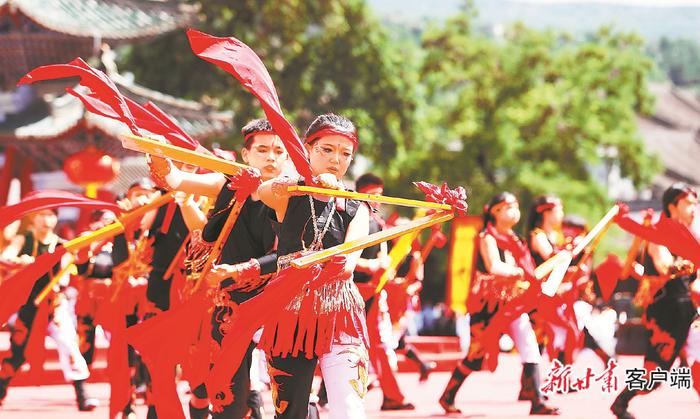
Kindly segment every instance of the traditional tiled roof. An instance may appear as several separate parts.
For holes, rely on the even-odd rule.
[[[168,32],[186,26],[194,21],[195,8],[180,1],[146,0],[137,1],[133,0],[0,0],[0,7],[7,6],[25,16],[37,24],[51,31],[74,36],[107,40],[136,40]]]
[[[113,47],[151,37],[187,26],[195,21],[195,9],[178,1],[86,0],[0,0],[0,56],[2,60],[0,67],[0,89],[10,89],[18,79],[32,69],[41,65],[67,62],[79,56],[87,59],[99,55],[102,42],[106,42]]]
[[[656,95],[656,109],[652,117],[638,118],[638,126],[645,145],[650,152],[657,155],[665,168],[663,173],[656,177],[653,182],[653,188],[654,196],[658,196],[669,186],[675,182],[685,182],[693,185],[700,186],[700,173],[697,168],[700,160],[700,102],[694,95],[666,84],[652,84],[649,89]]]
[[[57,96],[37,98],[20,112],[14,113],[9,112],[4,115],[4,121],[0,120],[0,145],[15,144],[21,151],[35,159],[35,170],[40,171],[61,170],[64,160],[67,156],[84,148],[86,144],[91,143],[117,157],[129,156],[135,154],[122,148],[116,136],[129,130],[124,124],[87,112],[79,100],[67,94]],[[184,130],[200,142],[212,137],[225,135],[231,130],[233,116],[231,112],[219,112],[211,107],[166,95],[129,82],[122,77],[112,75],[121,92],[140,103],[151,101],[177,120]],[[0,100],[0,114],[2,110],[4,100]]]

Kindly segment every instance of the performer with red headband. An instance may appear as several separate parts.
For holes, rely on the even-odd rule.
[[[670,369],[688,338],[691,325],[698,315],[697,310],[691,298],[691,289],[698,293],[697,267],[691,262],[674,254],[666,247],[653,243],[649,243],[643,260],[644,274],[665,282],[662,288],[653,296],[653,300],[645,309],[643,319],[649,335],[644,364],[647,371],[651,371],[658,367],[666,371]],[[667,222],[677,222],[689,228],[693,223],[698,204],[697,192],[686,184],[678,183],[668,188],[662,196],[663,213],[661,217],[668,217]],[[630,390],[626,388],[620,393],[612,405],[610,410],[619,418],[630,419],[635,417],[628,411],[629,401],[638,394],[645,394],[658,387],[658,383],[650,390]],[[693,366],[695,377],[700,377],[700,363]],[[687,353],[689,358],[700,359],[700,354]]]
[[[472,303],[470,320],[471,340],[467,355],[455,369],[439,401],[447,413],[462,413],[454,404],[456,394],[466,378],[473,372],[481,370],[485,355],[484,350],[486,343],[480,340],[483,332],[502,305],[507,302],[507,298],[500,298],[493,304],[494,295],[483,295],[484,293],[495,294],[494,281],[503,282],[505,286],[499,294],[515,294],[532,286],[525,279],[524,267],[518,266],[520,256],[530,257],[525,245],[512,229],[520,220],[519,202],[514,195],[505,191],[493,197],[484,210],[484,229],[479,236],[479,241],[476,266],[477,272],[473,289],[482,294],[470,296],[470,300],[475,299],[483,303],[475,307]],[[531,404],[530,415],[559,415],[558,409],[546,405],[540,390],[539,364],[541,359],[535,334],[532,328],[528,314],[524,313],[510,324],[508,331],[518,349],[523,365],[523,381]],[[513,255],[514,250],[518,249],[519,255]]]
[[[214,271],[208,275],[207,280],[218,285],[219,291],[216,306],[212,314],[212,337],[219,345],[228,330],[230,319],[235,306],[258,294],[270,276],[277,268],[277,257],[274,250],[276,236],[270,221],[270,208],[264,205],[255,190],[247,198],[235,223],[225,242]],[[198,246],[207,250],[190,249],[198,256],[188,256],[188,264],[198,264],[194,259],[206,260],[226,221],[235,202],[237,189],[243,185],[237,185],[221,173],[193,174],[180,171],[171,164],[161,159],[153,159],[159,170],[156,176],[165,179],[169,188],[200,194],[214,192],[217,196],[215,205],[202,232],[203,243]],[[243,126],[244,141],[241,156],[244,162],[259,171],[260,178],[264,181],[280,176],[288,157],[284,146],[266,119],[256,119]],[[251,410],[251,418],[263,418],[263,403],[259,392],[250,390],[251,382],[250,373],[253,351],[257,342],[251,342],[245,357],[232,379],[233,403],[224,406],[221,412],[212,412],[213,418],[242,418]],[[194,419],[209,417],[209,400],[205,385],[201,384],[192,390],[193,395],[190,401],[190,416]],[[167,173],[163,173],[164,164],[168,164]]]
[[[569,269],[566,281],[559,288],[557,297],[562,303],[555,312],[558,321],[545,325],[548,320],[544,314],[537,311],[530,314],[541,346],[545,335],[544,329],[549,326],[553,331],[553,342],[548,346],[556,352],[549,354],[551,358],[557,358],[564,364],[571,364],[573,360],[564,355],[574,355],[571,349],[576,350],[581,342],[595,352],[606,366],[610,357],[585,326],[586,319],[590,317],[593,309],[591,296],[593,283],[589,278],[590,267],[580,261]],[[563,205],[558,197],[551,195],[544,195],[534,199],[528,222],[529,236],[529,246],[535,263],[539,265],[565,248],[571,249],[577,244],[576,240],[583,236],[568,237],[564,234],[563,227],[565,219]],[[578,331],[582,332],[583,342],[579,341]],[[570,327],[561,327],[564,322]],[[585,300],[579,300],[582,295]],[[572,332],[577,335],[572,337]],[[572,330],[573,326],[578,330]]]
[[[306,418],[308,411],[308,403],[315,368],[319,362],[327,390],[331,418],[364,418],[364,398],[367,387],[368,370],[367,337],[363,300],[352,279],[361,251],[348,255],[343,274],[313,290],[302,290],[283,311],[283,315],[265,325],[260,345],[268,352],[269,371],[273,386],[273,400],[277,418]],[[288,187],[300,183],[295,179],[277,178],[263,183],[258,190],[262,201],[274,210],[279,225],[278,242],[279,267],[283,267],[302,254],[313,252],[369,235],[370,210],[359,201],[307,195],[293,196],[288,192]],[[353,123],[344,117],[333,114],[325,114],[316,118],[308,128],[305,138],[311,170],[316,182],[327,188],[342,189],[341,179],[347,171],[357,147],[357,132]]]
[[[393,351],[393,346],[390,341],[392,332],[387,303],[387,291],[383,290],[376,296],[375,291],[378,284],[372,281],[376,273],[387,268],[390,260],[388,256],[387,243],[383,243],[364,249],[357,263],[354,274],[354,280],[366,301],[367,326],[369,333],[370,343],[369,352],[373,367],[378,377],[384,397],[381,410],[411,410],[415,409],[413,404],[406,402],[405,397],[400,389],[390,362],[387,351]],[[382,195],[384,190],[383,180],[374,174],[368,173],[359,177],[356,181],[356,191],[364,193]],[[369,227],[370,235],[384,229],[386,225],[379,212],[380,203],[370,203],[372,208]],[[383,325],[388,325],[390,331],[381,330]]]
[[[188,240],[191,230],[201,229],[204,223],[205,217],[202,211],[190,197],[169,203],[150,211],[141,218],[139,229],[135,235],[137,244],[131,246],[135,249],[149,253],[148,262],[150,266],[148,274],[145,296],[145,300],[139,302],[139,320],[146,320],[169,308],[171,291],[173,284],[172,278],[165,273],[180,269],[179,263],[181,250],[184,244]],[[131,210],[145,204],[159,194],[154,183],[149,178],[144,178],[131,185],[127,193],[127,199],[119,202],[125,210]],[[148,385],[146,400],[149,406],[148,413],[149,418],[157,417],[151,394],[151,383],[147,373],[145,373]],[[127,238],[123,234],[115,237],[115,244]],[[122,260],[126,258],[120,254],[114,256]]]
[[[43,302],[37,306],[34,301],[55,275],[59,274],[60,266],[56,267],[36,281],[27,300],[20,308],[15,317],[8,322],[11,332],[11,341],[10,356],[2,360],[0,368],[0,404],[5,397],[10,381],[26,360],[28,344],[33,337],[42,346],[46,330],[56,342],[60,362],[66,381],[72,382],[75,390],[79,411],[91,411],[99,405],[98,401],[87,396],[85,390],[85,382],[90,374],[85,360],[82,355],[78,346],[78,339],[68,302],[62,291],[68,284],[68,275],[65,271],[58,285],[59,290],[52,290]],[[2,259],[23,265],[31,264],[41,254],[54,252],[57,246],[64,242],[55,232],[58,217],[56,210],[46,209],[30,215],[30,229],[26,234],[15,236],[2,253]],[[65,256],[60,265],[65,266],[71,261]]]

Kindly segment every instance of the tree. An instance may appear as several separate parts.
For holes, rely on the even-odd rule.
[[[644,55],[642,41],[636,35],[616,33],[602,27],[593,38],[583,42],[575,42],[564,36],[528,29],[520,23],[510,27],[502,39],[494,39],[475,33],[472,27],[472,15],[468,10],[448,21],[443,27],[432,28],[424,34],[422,45],[427,53],[421,71],[421,83],[425,86],[431,109],[427,124],[430,128],[431,157],[440,164],[418,164],[403,172],[407,178],[441,179],[471,187],[471,208],[479,208],[495,192],[508,189],[517,194],[526,206],[536,194],[555,193],[561,196],[570,210],[592,218],[601,214],[607,204],[605,190],[593,177],[591,168],[606,163],[615,165],[638,186],[647,183],[659,168],[656,160],[647,154],[637,133],[636,114],[650,112],[654,100],[646,87],[646,80],[654,64]],[[601,152],[607,149],[616,150],[614,157]]]
[[[316,115],[331,111],[347,116],[358,125],[361,141],[360,152],[385,168],[387,172],[397,172],[405,160],[410,158],[411,143],[416,136],[414,122],[418,60],[413,56],[417,45],[392,39],[370,14],[364,2],[359,0],[289,0],[276,2],[201,0],[200,22],[196,28],[220,36],[234,36],[249,45],[263,60],[270,72],[285,111],[301,132]],[[173,94],[200,100],[216,99],[223,108],[235,110],[237,125],[242,126],[249,118],[262,116],[259,106],[253,97],[232,77],[197,58],[191,52],[184,32],[178,32],[159,39],[147,45],[133,47],[122,60],[122,66],[135,73],[137,79],[148,86]],[[239,135],[235,134],[224,142],[231,147],[240,143]]]

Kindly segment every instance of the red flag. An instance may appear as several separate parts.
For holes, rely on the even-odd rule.
[[[100,71],[91,67],[80,58],[79,57],[67,64],[57,64],[41,66],[31,71],[19,80],[18,85],[33,83],[37,81],[50,80],[64,78],[79,77],[81,85],[87,87],[92,91],[93,95],[108,105],[116,115],[119,115],[121,121],[124,122],[135,135],[139,135],[139,130],[123,97],[112,80]],[[76,93],[69,89],[70,94]]]
[[[197,340],[202,321],[210,322],[209,309],[212,303],[211,298],[207,296],[207,290],[203,289],[194,295],[186,302],[175,308],[164,312],[141,323],[127,329],[127,341],[140,353],[150,372],[153,382],[153,399],[159,416],[169,418],[185,418],[184,412],[176,390],[175,371],[176,365],[189,358],[190,348]]]
[[[28,195],[17,204],[6,206],[0,208],[0,228],[5,226],[31,213],[47,209],[52,209],[65,206],[90,209],[107,209],[119,214],[122,210],[114,203],[96,200],[80,195],[64,191],[52,190],[45,190],[47,191],[33,192]]]
[[[26,358],[31,367],[30,372],[32,379],[41,381],[41,376],[44,370],[43,366],[46,356],[45,339],[49,322],[49,317],[50,313],[48,300],[44,299],[37,309],[37,312],[31,326],[27,342],[25,353]]]
[[[596,277],[601,291],[601,296],[606,303],[611,296],[621,275],[623,267],[621,262],[615,254],[608,254],[607,258],[595,268]]]
[[[206,386],[215,410],[219,410],[223,405],[227,405],[233,402],[233,395],[230,388],[230,383],[234,373],[238,369],[253,336],[260,326],[279,316],[286,306],[300,291],[306,282],[312,282],[316,287],[339,274],[345,265],[346,257],[338,257],[326,263],[323,267],[316,265],[303,269],[288,267],[282,270],[267,284],[262,292],[241,304],[231,317],[231,326],[221,345],[221,350],[214,361],[214,365],[206,381]]]
[[[126,292],[121,292],[119,298],[113,303],[107,304],[110,293],[105,294],[95,316],[98,323],[102,325],[110,334],[110,339],[107,357],[108,363],[107,367],[110,386],[110,418],[116,418],[123,410],[131,398],[131,381],[128,360],[128,346],[126,340],[126,313],[125,306],[127,298],[125,298]]]
[[[243,84],[260,102],[265,113],[275,132],[282,140],[298,172],[310,183],[312,177],[311,170],[307,157],[306,151],[293,126],[284,116],[273,82],[266,68],[255,52],[244,43],[233,37],[215,37],[202,32],[190,29],[187,33],[193,52],[199,57],[216,65],[231,74]]]
[[[169,128],[170,130],[168,139],[175,145],[179,145],[179,146],[194,150],[203,148],[198,141],[189,136],[177,123],[174,118],[168,115],[152,102],[147,102],[143,108],[156,118],[162,126]]]
[[[44,253],[38,256],[32,264],[28,265],[5,280],[0,285],[0,321],[0,325],[5,324],[11,315],[17,311],[21,305],[25,303],[30,294],[35,282],[59,263],[66,250],[62,246],[58,246],[54,253]]]
[[[682,257],[692,262],[697,266],[700,266],[700,244],[697,239],[686,226],[662,214],[657,223],[649,226],[645,226],[633,220],[628,214],[629,209],[621,207],[620,214],[616,217],[615,221],[621,228],[650,242],[667,247],[671,253]]]

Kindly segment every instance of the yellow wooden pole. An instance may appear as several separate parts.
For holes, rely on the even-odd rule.
[[[76,266],[74,265],[71,256],[71,262],[61,269],[57,274],[52,277],[50,281],[42,290],[37,296],[34,300],[34,305],[39,306],[53,288],[60,280],[64,275],[70,271],[75,270]]]
[[[202,271],[193,288],[192,294],[196,293],[201,285],[201,283],[205,281],[207,276],[213,265],[218,258],[232,229],[235,224],[243,206],[246,200],[240,201],[237,200],[232,208],[230,213],[210,253]]]
[[[63,246],[70,252],[75,252],[87,246],[96,241],[111,238],[124,231],[124,225],[125,225],[145,215],[147,212],[173,201],[173,197],[172,193],[167,193],[155,199],[153,202],[152,202],[136,209],[125,214],[118,220],[113,223],[99,229],[86,235],[78,237],[65,243]]]
[[[338,255],[349,254],[395,238],[412,232],[421,230],[436,224],[448,221],[454,218],[454,212],[438,212],[431,215],[414,220],[402,226],[396,226],[358,239],[343,243],[333,247],[315,252],[311,254],[294,259],[290,264],[297,268],[304,268],[314,264],[324,262]]]
[[[214,171],[230,175],[237,174],[241,169],[251,168],[249,166],[229,161],[212,155],[208,155],[180,147],[131,134],[124,134],[120,136],[123,147],[131,150],[174,160],[193,165]]]
[[[375,194],[369,194],[350,191],[345,191],[323,188],[299,185],[287,187],[289,192],[293,192],[309,194],[313,194],[359,200],[359,201],[374,202],[402,206],[409,207],[442,210],[448,211],[453,209],[450,205],[424,201],[393,197]]]

